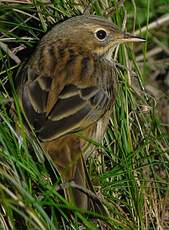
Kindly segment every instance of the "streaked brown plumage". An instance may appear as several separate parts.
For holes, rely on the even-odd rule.
[[[114,93],[115,69],[112,62],[109,60],[110,54],[117,44],[124,42],[140,41],[140,39],[130,35],[122,33],[117,27],[110,22],[102,18],[94,16],[78,16],[61,23],[57,25],[43,37],[36,49],[32,57],[22,72],[21,83],[19,87],[19,94],[22,107],[26,115],[27,119],[33,127],[45,150],[51,157],[60,173],[63,182],[73,181],[77,184],[85,188],[92,189],[92,187],[86,178],[86,171],[82,154],[87,144],[84,140],[79,138],[75,133],[81,131],[84,136],[100,141],[102,138],[106,129],[115,97]],[[66,188],[65,193],[68,200],[75,203],[79,208],[88,208],[89,198],[83,193],[75,189]]]

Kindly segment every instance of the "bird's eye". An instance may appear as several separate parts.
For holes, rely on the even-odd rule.
[[[97,39],[101,40],[102,41],[106,38],[107,34],[108,33],[104,30],[102,29],[98,29],[100,30],[97,30],[95,34],[96,34]]]

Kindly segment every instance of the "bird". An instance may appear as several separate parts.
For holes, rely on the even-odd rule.
[[[95,149],[88,140],[92,139],[99,143],[102,140],[106,131],[111,114],[115,99],[116,91],[116,69],[111,57],[114,50],[120,43],[137,42],[143,41],[143,39],[121,31],[117,26],[110,21],[100,16],[88,15],[80,15],[68,19],[55,25],[52,29],[43,36],[29,60],[22,70],[19,76],[18,93],[21,108],[26,118],[26,123],[32,127],[44,150],[50,157],[57,169],[61,177],[63,183],[75,182],[75,188],[68,187],[64,189],[65,197],[67,201],[72,203],[81,209],[93,209],[97,211],[102,208],[100,202],[91,199],[88,194],[83,191],[88,190],[94,192],[86,166],[86,156]],[[93,204],[96,201],[97,205]]]

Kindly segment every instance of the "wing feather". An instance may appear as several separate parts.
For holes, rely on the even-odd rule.
[[[79,60],[77,55],[73,62],[68,62],[63,75],[63,72],[55,71],[52,76],[48,73],[45,73],[32,69],[30,65],[26,66],[24,74],[25,78],[22,88],[21,93],[22,105],[29,121],[34,127],[35,131],[40,139],[43,141],[50,141],[72,132],[76,132],[84,129],[100,119],[110,107],[110,104],[113,104],[112,95],[112,89],[110,94],[110,89],[113,85],[113,79],[111,82],[110,78],[112,74],[112,68],[103,62],[99,61],[98,65],[95,65],[94,61],[89,57],[84,60],[80,54]],[[76,60],[78,60],[78,65],[81,61],[83,71],[77,71],[81,74],[80,77],[71,75],[73,74],[77,74],[76,72],[68,71],[73,69],[73,65],[77,65]],[[85,66],[89,67],[85,70]],[[97,68],[93,67],[97,66]]]
[[[77,86],[67,85],[65,87],[69,93],[70,97],[67,97],[68,94],[65,94],[65,89],[63,89],[64,94],[66,97],[62,97],[62,93],[52,110],[42,128],[38,131],[38,135],[41,140],[52,140],[66,134],[67,133],[76,132],[83,129],[87,127],[98,120],[105,112],[103,108],[107,108],[106,104],[109,99],[103,90],[98,90],[97,87],[79,89]],[[76,96],[72,93],[76,91]],[[74,91],[71,93],[71,89]]]

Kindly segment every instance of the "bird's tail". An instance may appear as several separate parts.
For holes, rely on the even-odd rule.
[[[63,183],[59,186],[58,190],[64,191],[65,196],[68,201],[75,204],[79,208],[93,211],[104,214],[107,212],[104,206],[100,200],[97,196],[95,192],[92,184],[89,177],[85,162],[82,155],[80,146],[79,141],[76,137],[63,137],[63,138],[49,142],[42,143],[42,146],[46,152],[50,155],[59,172]]]
[[[98,213],[106,215],[108,212],[106,208],[103,204],[102,202],[96,194],[94,190],[94,188],[90,179],[89,176],[83,157],[81,156],[77,163],[73,180],[69,182],[67,188],[65,188],[65,195],[68,201],[75,203],[75,205],[79,208],[88,209],[86,210],[94,211]]]

